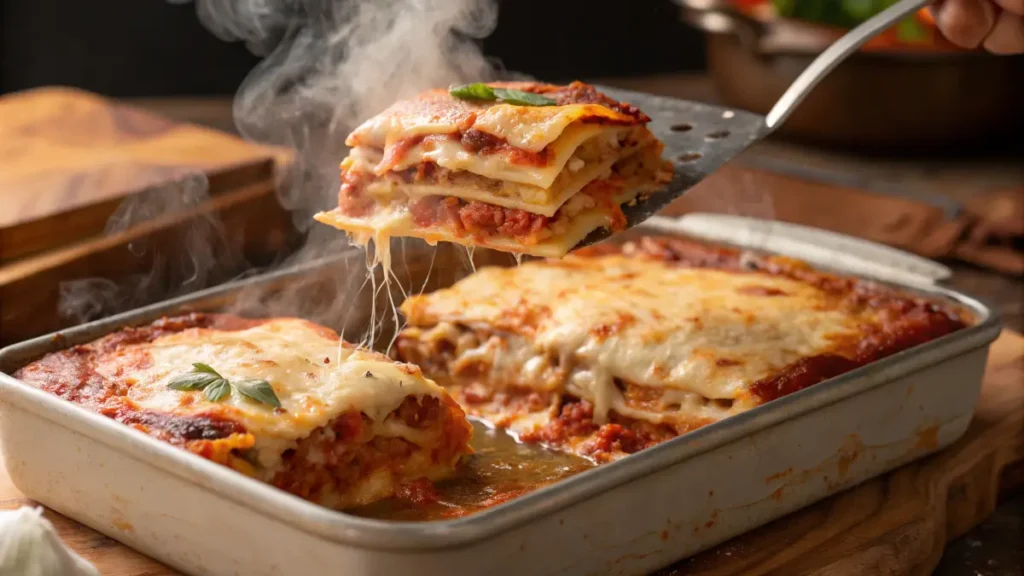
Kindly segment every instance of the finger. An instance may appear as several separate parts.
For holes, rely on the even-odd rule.
[[[1004,10],[1020,16],[1024,16],[1024,0],[993,0]]]
[[[996,20],[996,7],[988,0],[945,0],[935,8],[936,25],[947,39],[959,46],[972,49],[978,47],[988,35]]]
[[[983,46],[987,51],[996,54],[1019,54],[1024,53],[1024,17],[1005,11],[999,14],[991,31],[985,39]]]

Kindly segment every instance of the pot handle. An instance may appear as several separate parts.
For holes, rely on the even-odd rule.
[[[734,34],[749,48],[756,52],[760,52],[761,41],[767,31],[765,24],[736,10],[725,0],[674,0],[681,10],[681,19],[685,22],[706,33],[719,34]]]

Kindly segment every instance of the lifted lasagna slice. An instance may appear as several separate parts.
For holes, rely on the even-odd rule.
[[[656,189],[671,178],[671,164],[661,160],[662,145],[645,126],[649,118],[633,106],[610,99],[588,85],[578,82],[565,86],[530,83],[498,83],[426,92],[411,100],[398,102],[354,131],[345,142],[353,149],[341,165],[342,184],[337,209],[316,215],[317,220],[349,232],[358,242],[382,241],[391,236],[420,237],[431,243],[445,241],[541,256],[560,257],[592,231],[603,226],[618,230],[627,224],[620,206]]]
[[[875,360],[965,327],[959,310],[856,279],[827,275],[792,260],[759,256],[673,239],[644,238],[637,243],[584,249],[559,260],[535,261],[511,268],[487,267],[446,289],[408,299],[401,308],[409,323],[396,341],[399,358],[416,363],[446,388],[471,413],[518,434],[522,440],[543,442],[602,462],[633,452],[812,385]]]
[[[417,367],[398,363],[382,355],[341,343],[334,331],[300,319],[284,318],[252,320],[226,315],[195,315],[161,320],[142,328],[127,328],[90,343],[51,354],[17,372],[15,377],[157,438],[322,505],[340,509],[366,504],[395,494],[406,484],[449,477],[462,456],[472,452],[468,445],[472,430],[462,410],[437,384],[425,378]]]

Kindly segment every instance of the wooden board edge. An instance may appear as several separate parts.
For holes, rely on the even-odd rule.
[[[84,207],[76,208],[39,219],[0,229],[0,266],[67,245],[67,238],[78,240],[101,235],[104,231],[109,219],[124,202],[129,202],[148,194],[178,194],[187,181],[186,177],[163,184],[142,189],[132,193]],[[205,174],[195,173],[207,177],[207,193],[212,198],[246,185],[275,181],[277,177],[276,160],[269,155],[255,162],[246,162]],[[54,229],[62,230],[59,238],[52,233]]]

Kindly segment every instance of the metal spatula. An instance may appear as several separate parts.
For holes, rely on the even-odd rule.
[[[755,142],[769,135],[782,124],[809,93],[829,72],[873,37],[927,4],[930,0],[901,0],[853,29],[835,42],[811,63],[786,91],[766,116],[695,102],[603,87],[598,88],[617,100],[633,103],[652,118],[649,128],[665,143],[665,156],[674,162],[674,178],[664,189],[653,194],[646,200],[623,208],[630,227],[637,225],[659,211]],[[590,234],[575,247],[581,247],[607,238],[613,233],[603,228]]]

